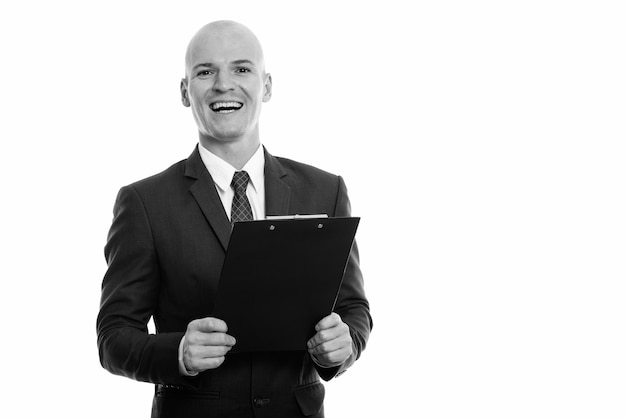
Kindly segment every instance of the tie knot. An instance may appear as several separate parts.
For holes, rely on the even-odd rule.
[[[245,193],[250,177],[246,171],[239,171],[235,172],[232,180],[231,185],[235,192],[240,193]]]

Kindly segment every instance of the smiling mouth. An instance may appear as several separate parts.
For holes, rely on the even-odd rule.
[[[230,101],[228,102],[215,102],[210,104],[210,109],[215,112],[223,114],[235,112],[243,107],[243,104],[239,102]]]

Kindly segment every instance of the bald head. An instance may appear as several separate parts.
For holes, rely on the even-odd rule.
[[[260,71],[265,75],[265,67],[263,51],[260,43],[258,39],[250,29],[240,23],[226,20],[212,22],[204,26],[193,36],[188,45],[185,58],[185,74],[188,79],[192,69],[200,63],[199,60],[209,57],[229,58],[233,60],[248,60],[253,61]]]
[[[187,107],[191,107],[199,132],[202,146],[237,168],[241,168],[260,146],[259,131],[259,120],[262,104],[271,99],[272,85],[271,75],[266,73],[262,48],[257,38],[247,27],[233,21],[217,21],[202,27],[192,38],[187,49],[185,61],[185,76],[180,85],[182,104]]]

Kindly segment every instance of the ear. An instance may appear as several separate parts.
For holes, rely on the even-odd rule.
[[[180,84],[181,98],[183,106],[188,107],[190,107],[190,103],[188,95],[187,83],[187,79],[183,77]]]
[[[270,99],[272,95],[272,79],[271,74],[268,73],[266,76],[264,85],[264,89],[263,102],[268,102]]]

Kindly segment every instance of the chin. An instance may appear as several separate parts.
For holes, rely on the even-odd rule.
[[[241,130],[224,130],[220,131],[214,132],[214,137],[222,140],[228,142],[236,141],[236,140],[245,136],[246,132]]]
[[[227,143],[228,142],[235,142],[239,139],[245,136],[245,131],[237,130],[216,130],[212,129],[214,130],[209,130],[201,131],[201,134],[208,137],[208,138],[212,138],[219,142]]]

